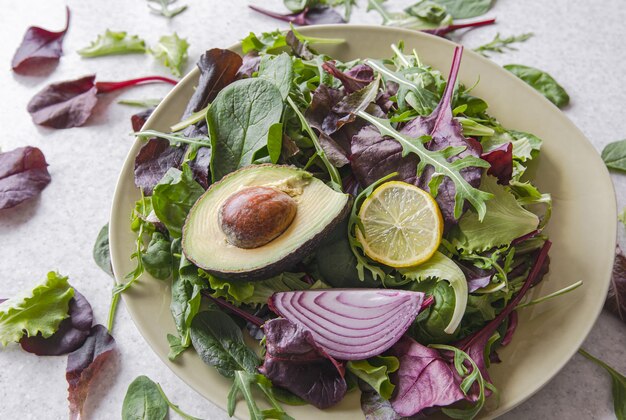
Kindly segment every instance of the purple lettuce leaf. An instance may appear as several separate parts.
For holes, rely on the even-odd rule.
[[[88,395],[91,382],[95,379],[113,353],[115,346],[115,341],[104,326],[98,324],[92,327],[88,338],[80,348],[69,354],[66,369],[66,377],[68,384],[68,396],[70,415],[70,420],[77,420],[81,418],[81,412],[85,401]]]
[[[50,337],[44,338],[39,334],[35,336],[28,337],[24,336],[20,341],[20,344],[25,351],[41,356],[62,355],[72,352],[82,346],[89,335],[93,320],[93,314],[91,306],[85,297],[76,290],[74,290],[74,296],[69,303],[69,316],[61,322],[57,331]]]
[[[40,27],[32,26],[28,28],[21,43],[14,54],[11,65],[13,70],[17,73],[24,74],[28,74],[41,69],[41,67],[49,64],[58,62],[63,52],[62,45],[64,37],[69,27],[70,21],[70,9],[66,6],[66,24],[63,30],[55,32],[44,29]]]
[[[259,69],[261,58],[256,51],[252,51],[243,56],[242,64],[237,73],[237,78],[239,79],[241,78],[252,77],[253,73],[257,72]]]
[[[51,180],[50,174],[47,169],[48,165],[41,150],[35,147],[27,146],[26,147],[18,148],[8,152],[0,153],[0,210],[13,207],[25,201],[38,195],[48,185]]]
[[[619,317],[622,321],[626,321],[626,257],[618,247],[615,259],[610,286],[605,304],[605,309]]]
[[[362,89],[371,83],[374,79],[374,74],[373,69],[365,64],[359,64],[344,72],[338,69],[333,61],[327,61],[322,66],[325,71],[337,79],[341,81],[341,82],[347,94],[352,93]]]
[[[401,420],[404,418],[395,412],[390,401],[383,398],[370,386],[363,381],[359,381],[359,387],[361,391],[360,404],[361,402],[361,408],[365,416],[365,420]]]
[[[496,272],[496,269],[486,270],[477,267],[470,263],[466,263],[455,261],[455,262],[463,272],[465,275],[468,286],[468,292],[471,293],[479,289],[488,286]]]
[[[517,311],[513,310],[509,315],[507,323],[507,328],[500,344],[503,346],[507,346],[512,340],[513,336],[518,324],[519,317]]]
[[[185,149],[180,147],[171,147],[168,140],[153,138],[148,141],[140,150],[135,159],[135,184],[138,188],[142,188],[146,195],[152,194],[152,190],[170,168],[179,166],[182,162],[185,153]]]
[[[211,149],[207,147],[200,147],[196,152],[196,158],[189,162],[189,166],[192,171],[194,178],[204,189],[208,188],[210,183],[209,176],[209,168],[211,156]]]
[[[393,408],[400,416],[412,416],[427,408],[447,406],[461,400],[465,399],[465,395],[460,387],[460,380],[453,365],[443,358],[439,351],[422,345],[405,335],[387,353],[398,358],[400,362],[400,369],[391,376],[392,381],[396,386],[396,391],[390,402]]]
[[[344,378],[344,369],[339,363],[325,353],[315,342],[310,332],[302,327],[292,323],[286,319],[278,318],[265,323],[264,328],[266,339],[266,351],[264,363],[258,370],[271,380],[274,385],[284,388],[318,408],[323,409],[331,406],[342,400],[347,390],[347,384]]]
[[[487,174],[494,176],[498,178],[498,184],[503,185],[508,185],[512,177],[513,171],[513,162],[512,143],[506,143],[488,152],[481,155],[482,159],[490,163],[491,167],[487,170]]]
[[[321,84],[313,93],[311,99],[311,104],[305,113],[305,117],[311,126],[319,131],[330,135],[337,131],[337,120],[341,117],[333,112],[333,108],[344,98],[345,94],[340,90]]]
[[[140,131],[147,120],[151,116],[155,109],[156,108],[150,108],[135,114],[131,115],[131,122],[132,128],[134,132]]]

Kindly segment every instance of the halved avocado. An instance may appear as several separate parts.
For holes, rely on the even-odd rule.
[[[347,216],[350,206],[350,196],[333,190],[322,181],[314,177],[308,172],[295,167],[266,164],[247,166],[226,176],[207,190],[198,200],[189,212],[182,234],[182,245],[185,256],[197,266],[218,277],[247,280],[265,279],[289,269],[316,248],[320,243]],[[266,218],[257,216],[271,208],[264,196],[258,205],[249,193],[255,191],[255,187],[267,187],[282,196],[287,195],[296,203],[295,217],[290,213],[291,222],[280,230],[277,236],[260,246],[250,247],[250,230],[256,229],[263,235],[277,226],[254,226],[255,221],[260,220],[267,224]],[[246,228],[244,245],[232,239],[232,223],[239,223]],[[230,211],[233,204],[248,207],[239,213]],[[225,224],[226,212],[230,215],[231,226]],[[257,205],[261,206],[258,212],[250,211]],[[257,188],[265,193],[267,188]],[[239,219],[231,214],[239,215]],[[274,223],[280,225],[280,220]]]

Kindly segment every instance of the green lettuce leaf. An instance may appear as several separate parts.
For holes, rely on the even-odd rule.
[[[187,51],[189,47],[189,43],[184,39],[180,38],[175,32],[173,35],[165,36],[161,37],[155,47],[151,49],[151,53],[158,59],[162,61],[165,66],[169,68],[172,74],[177,77],[180,77],[187,60]]]
[[[114,32],[107,29],[104,35],[99,35],[95,41],[92,41],[90,45],[78,51],[81,56],[90,58],[95,57],[111,55],[138,53],[146,53],[146,46],[144,41],[135,35],[127,36],[127,32]]]
[[[453,334],[459,325],[465,312],[468,296],[468,288],[466,278],[462,270],[449,258],[440,252],[436,252],[428,261],[417,266],[398,270],[406,278],[419,282],[431,278],[448,281],[454,291],[455,299],[454,311],[450,321],[444,330],[448,334]]]
[[[68,317],[69,302],[74,295],[74,289],[68,284],[68,277],[64,277],[54,272],[49,272],[45,281],[37,286],[31,291],[7,300],[0,304],[0,342],[4,347],[10,342],[19,342],[23,335],[34,336],[40,332],[45,339],[56,332],[61,321]]]
[[[349,361],[346,366],[348,370],[375,389],[384,399],[389,400],[395,388],[388,375],[398,370],[399,366],[399,360],[393,356],[377,356],[367,360]]]
[[[494,247],[511,243],[513,239],[517,238],[537,229],[539,222],[538,216],[522,207],[507,187],[498,185],[496,177],[484,176],[481,185],[480,190],[493,194],[494,198],[486,202],[486,212],[482,223],[475,212],[466,212],[461,218],[456,232],[455,245],[467,251],[476,252],[484,251]]]
[[[519,204],[523,206],[539,216],[540,220],[539,228],[543,228],[550,219],[552,210],[552,199],[550,193],[542,193],[533,185],[529,182],[522,183],[522,182],[512,180],[509,185],[511,190],[516,197]]]

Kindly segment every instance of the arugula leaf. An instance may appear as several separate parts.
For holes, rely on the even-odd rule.
[[[156,59],[161,60],[165,66],[169,68],[172,74],[177,77],[180,77],[187,60],[187,51],[189,47],[189,44],[186,39],[181,39],[175,32],[171,35],[167,36],[162,36],[157,44],[149,51],[154,55]]]
[[[225,87],[216,97],[207,113],[207,122],[209,127],[212,147],[211,168],[213,182],[217,181],[227,174],[252,163],[255,153],[267,145],[268,137],[268,132],[271,126],[279,122],[283,111],[283,102],[281,93],[273,82],[262,78],[249,78],[237,81]]]
[[[177,238],[181,237],[183,226],[188,213],[193,205],[204,192],[203,187],[194,180],[192,171],[187,164],[183,164],[182,171],[175,168],[170,168],[166,173],[159,183],[155,186],[152,197],[152,204],[154,212],[158,218],[166,227],[173,238]]]
[[[497,184],[496,178],[489,176],[484,176],[481,185],[481,189],[492,194],[494,198],[488,201],[486,205],[486,214],[483,220],[474,212],[466,212],[459,221],[456,243],[457,247],[470,251],[484,251],[496,246],[509,244],[515,239],[536,229],[539,224],[539,218],[533,213],[523,208],[518,202],[508,188]]]
[[[99,35],[88,47],[78,50],[78,54],[87,58],[111,55],[141,53],[146,53],[146,48],[145,41],[141,39],[136,35],[132,35],[127,37],[127,33],[123,31],[119,32],[114,32],[108,29],[107,29],[103,35]]]
[[[93,247],[92,255],[94,260],[99,267],[106,273],[112,277],[114,277],[111,262],[109,243],[109,239],[108,234],[109,225],[107,222],[100,230],[97,237]]]
[[[562,108],[568,105],[570,101],[570,97],[561,85],[549,74],[539,69],[528,66],[516,64],[503,65],[504,68],[512,73],[532,87],[557,106],[557,107]]]
[[[463,19],[475,17],[485,14],[491,9],[494,0],[433,0],[434,2],[439,4],[446,8],[447,11],[456,19]]]
[[[244,343],[242,333],[236,323],[226,314],[218,310],[209,310],[198,313],[193,320],[191,326],[191,341],[198,354],[207,365],[214,366],[219,373],[228,378],[235,378],[237,371],[243,371],[254,374],[259,361],[255,353]]]
[[[500,37],[500,33],[497,33],[493,40],[474,49],[473,50],[486,57],[489,57],[489,52],[496,53],[503,53],[507,50],[516,50],[516,48],[512,46],[512,44],[525,42],[529,39],[535,35],[532,33],[524,33],[520,35],[513,35],[503,38]]]
[[[152,13],[158,14],[165,17],[169,19],[181,13],[187,9],[188,5],[184,5],[177,7],[173,8],[169,7],[178,1],[176,0],[148,0],[148,6]]]
[[[280,92],[284,101],[289,94],[294,76],[292,60],[288,54],[283,52],[279,55],[264,55],[262,58],[259,66],[258,77],[270,80],[274,83]]]
[[[74,289],[68,284],[68,278],[52,271],[47,274],[46,280],[29,291],[0,303],[0,345],[5,346],[10,342],[18,342],[24,335],[35,336],[40,333],[44,338],[48,338],[56,332],[62,320],[68,317],[69,302],[74,295]]]
[[[454,291],[455,301],[454,312],[448,324],[443,330],[448,334],[453,334],[460,324],[466,309],[468,294],[468,287],[465,275],[461,269],[449,258],[443,254],[437,251],[429,260],[422,264],[411,268],[399,269],[399,272],[405,277],[418,282],[431,278],[448,281]]]
[[[122,407],[122,420],[141,420],[145,419],[156,420],[164,419],[168,417],[168,406],[186,420],[200,420],[185,413],[168,399],[160,385],[146,376],[142,375],[136,378],[129,386],[127,390]]]
[[[624,140],[618,141],[607,144],[602,151],[601,156],[603,160],[608,168],[624,172],[626,172],[626,139]]]
[[[577,351],[583,356],[592,361],[604,369],[610,374],[612,381],[612,390],[615,415],[618,420],[626,420],[626,377],[605,363],[590,354],[582,348]]]
[[[149,274],[158,279],[164,280],[169,278],[172,274],[172,263],[171,244],[165,235],[159,232],[154,232],[147,249],[141,256],[145,269]]]
[[[251,372],[240,370],[234,371],[234,379],[232,387],[228,395],[227,410],[230,417],[234,415],[235,408],[239,394],[243,396],[247,404],[251,420],[277,419],[284,420],[295,420],[283,410],[274,396],[272,390],[272,384],[265,376]],[[271,408],[263,410],[256,403],[253,393],[253,388],[255,385],[260,389],[270,403]]]
[[[384,399],[389,400],[396,386],[390,381],[389,374],[398,370],[399,366],[399,361],[396,357],[390,356],[377,356],[367,360],[353,361],[348,361],[346,368],[377,391]]]

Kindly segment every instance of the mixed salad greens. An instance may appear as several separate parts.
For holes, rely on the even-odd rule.
[[[171,308],[178,334],[167,334],[172,361],[191,345],[205,362],[234,381],[228,404],[231,416],[240,395],[246,400],[252,418],[290,418],[279,405],[309,403],[322,409],[338,403],[351,388],[361,387],[363,412],[370,418],[400,418],[439,409],[453,418],[473,418],[482,408],[486,397],[496,392],[486,368],[498,360],[497,349],[509,343],[517,324],[516,306],[547,271],[549,242],[542,232],[551,215],[551,195],[539,191],[527,175],[527,168],[540,152],[541,140],[532,134],[505,128],[487,112],[487,102],[472,95],[472,88],[456,82],[463,49],[456,47],[449,78],[421,61],[417,51],[404,51],[403,43],[391,46],[393,56],[386,60],[362,59],[342,62],[313,50],[313,44],[344,41],[306,37],[293,30],[249,35],[243,42],[244,57],[226,50],[210,49],[199,60],[200,79],[179,124],[169,133],[145,131],[136,134],[148,139],[135,159],[135,182],[143,194],[133,210],[132,229],[137,232],[136,269],[114,292],[114,300],[145,272],[160,280],[172,280]],[[388,265],[369,258],[361,211],[381,187],[399,182],[435,200],[444,233],[426,260],[417,266]],[[282,201],[296,197],[298,213],[320,201],[329,202],[300,229],[298,214],[282,226],[290,207]],[[243,341],[242,326],[259,342],[264,361]],[[266,220],[266,200],[281,208],[280,221]],[[272,408],[262,410],[251,395],[252,387],[260,390]],[[267,187],[287,196],[258,199]],[[272,243],[295,246],[293,253],[282,255]],[[279,228],[268,240],[257,230]],[[323,181],[311,200],[305,191]],[[332,223],[321,214],[336,211]],[[250,245],[262,235],[264,243]],[[399,248],[391,239],[389,249]]]

